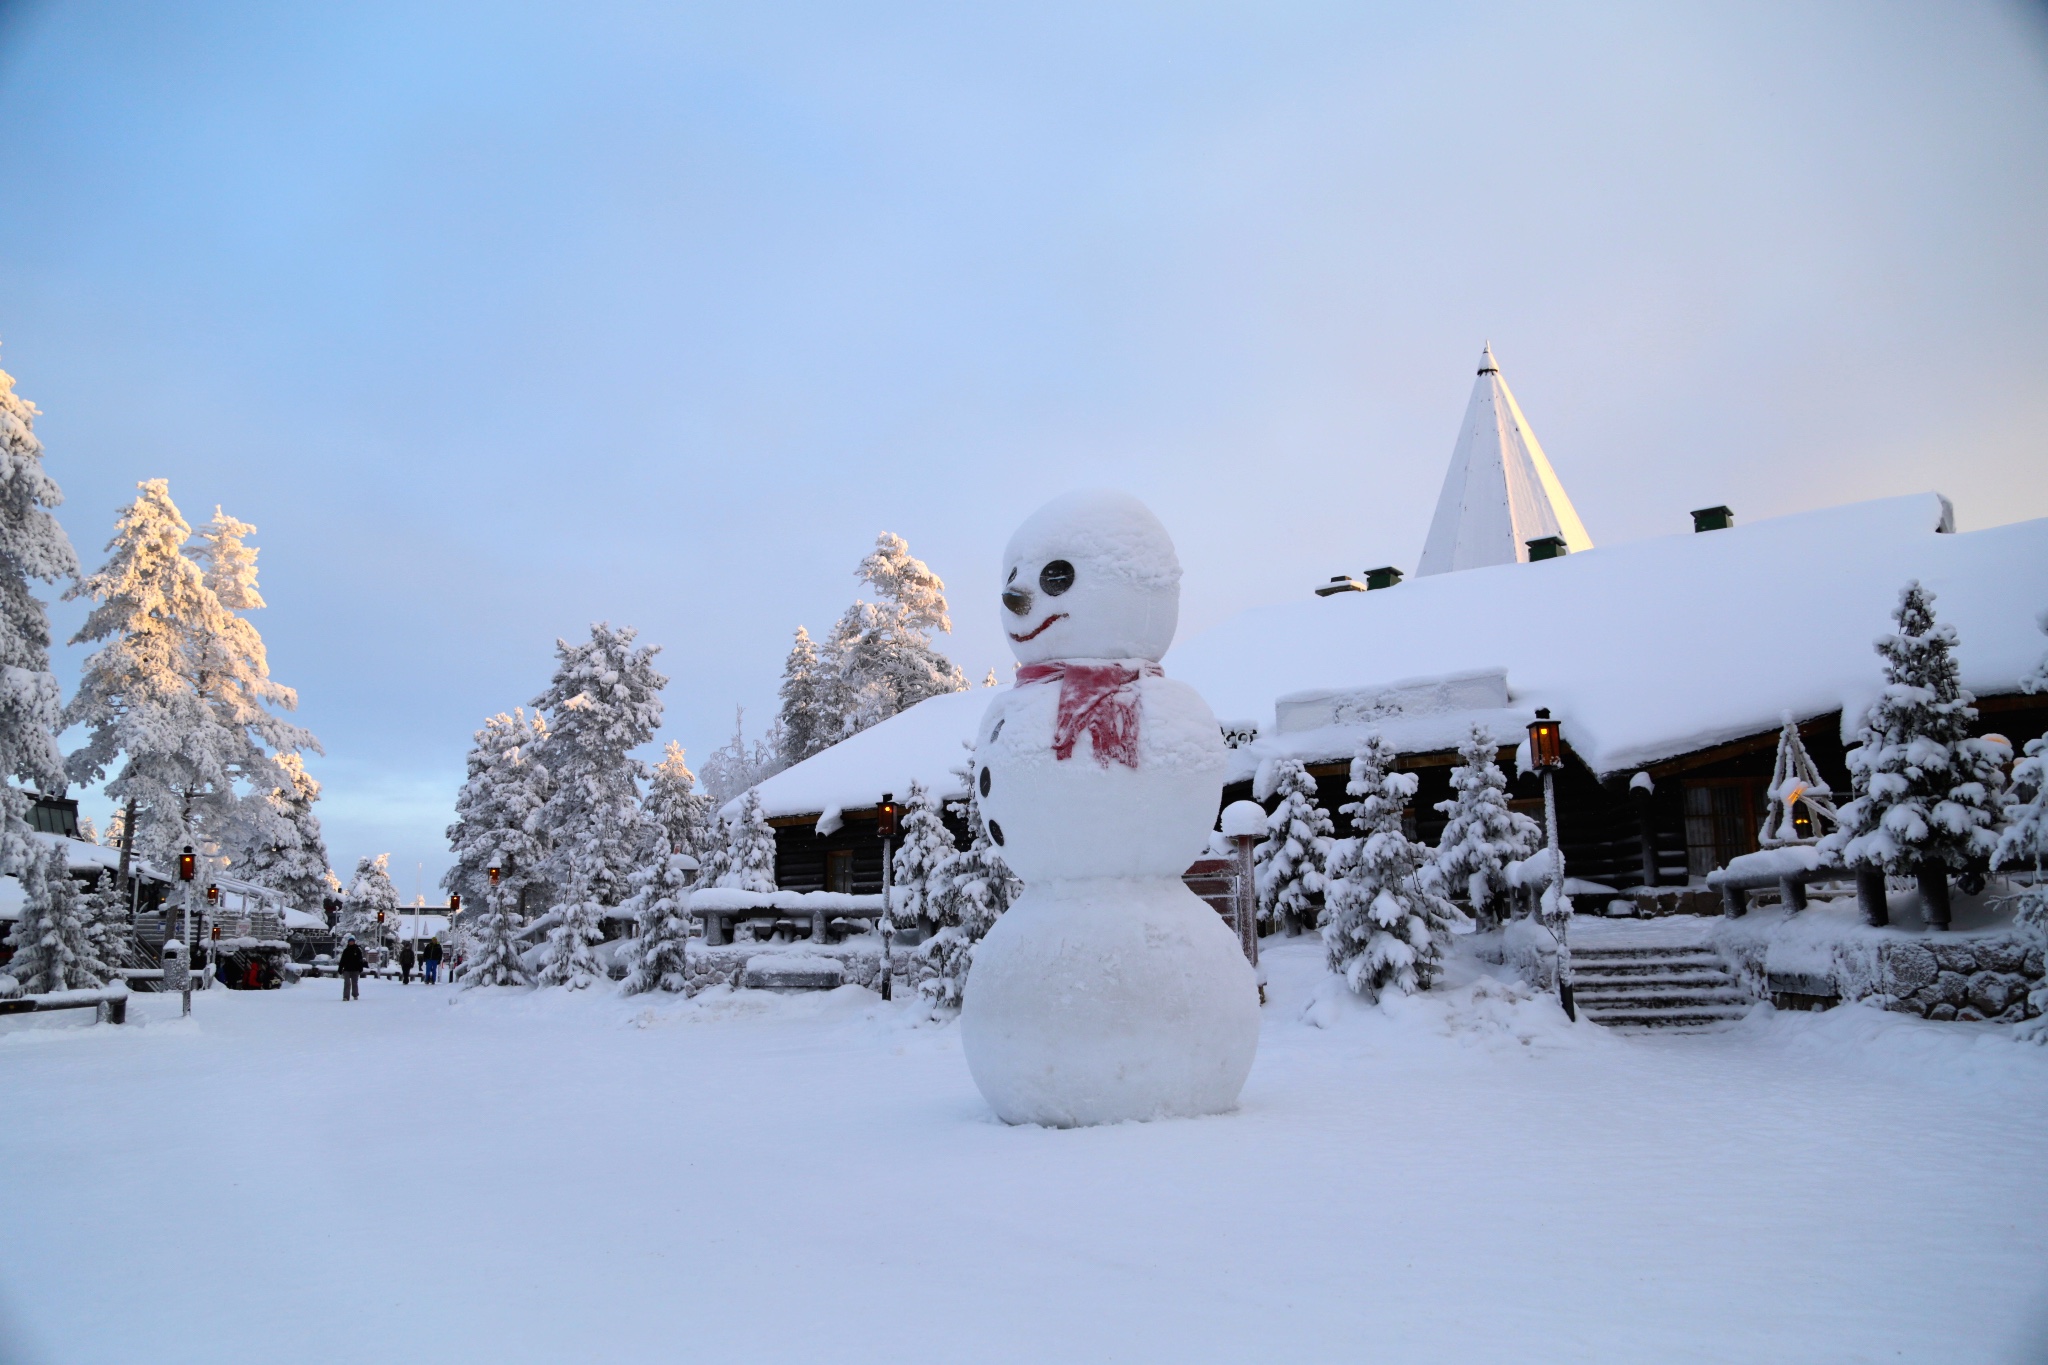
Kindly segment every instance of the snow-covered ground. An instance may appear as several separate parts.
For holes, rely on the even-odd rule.
[[[857,988],[793,998],[714,990],[696,999],[365,985],[358,1005],[325,980],[270,994],[206,993],[182,1022],[174,1000],[139,996],[123,1029],[56,1015],[0,1021],[0,1358],[9,1362],[194,1361],[2033,1361],[2048,1358],[2048,1053],[1993,1025],[1931,1024],[1854,1006],[1816,1015],[1757,1014],[1720,1035],[1636,1036],[1565,1024],[1551,1002],[1470,972],[1434,995],[1369,1009],[1330,988],[1306,942],[1272,949],[1263,1046],[1238,1114],[1070,1132],[1006,1128],[989,1116],[962,1063],[957,1031]]]

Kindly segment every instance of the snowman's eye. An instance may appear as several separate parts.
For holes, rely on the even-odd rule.
[[[1071,588],[1075,580],[1075,571],[1070,562],[1063,560],[1056,560],[1049,563],[1042,569],[1039,579],[1040,588],[1049,596],[1059,596]]]
[[[1018,568],[1014,567],[1010,570],[1006,583],[1006,586],[1014,583],[1018,572]]]

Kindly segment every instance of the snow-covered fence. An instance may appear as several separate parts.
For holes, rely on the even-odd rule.
[[[839,965],[840,983],[878,989],[881,975],[880,940],[871,938],[862,941],[818,946],[808,942],[779,949],[761,944],[709,945],[694,939],[687,949],[684,973],[684,992],[690,996],[713,986],[746,986],[749,963],[753,964],[757,981],[777,975],[767,969],[777,957],[784,958],[791,967],[809,967],[826,958]],[[898,948],[891,955],[893,975],[899,989],[913,990],[932,971],[926,959],[913,948]]]
[[[1795,845],[1760,850],[1732,858],[1727,866],[1707,874],[1707,885],[1721,894],[1724,915],[1736,919],[1746,913],[1748,893],[1776,887],[1786,908],[1796,911],[1807,907],[1806,887],[1812,884],[1855,881],[1856,872],[1826,858],[1818,847],[1811,845]]]
[[[883,896],[825,892],[753,892],[723,886],[692,891],[687,912],[703,921],[705,945],[716,947],[731,944],[733,924],[738,920],[757,918],[808,918],[812,925],[812,944],[826,944],[828,925],[833,918],[879,921],[883,913]]]
[[[126,1008],[130,992],[125,986],[111,986],[102,988],[84,989],[0,998],[0,1015],[45,1012],[77,1008],[94,1008],[101,1019],[117,1025],[125,1023]]]

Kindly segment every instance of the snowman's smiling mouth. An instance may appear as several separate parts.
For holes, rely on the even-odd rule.
[[[1029,632],[1022,635],[1011,633],[1009,637],[1012,641],[1019,643],[1027,642],[1035,638],[1046,630],[1058,620],[1067,619],[1067,613],[1057,613],[1047,618]]]

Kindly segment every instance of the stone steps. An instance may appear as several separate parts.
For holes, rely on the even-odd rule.
[[[1574,1000],[1582,1015],[1593,1022],[1617,1027],[1694,1029],[1721,1024],[1743,1017],[1755,1002],[1741,988],[1717,953],[1703,946],[1657,945],[1630,947],[1606,945],[1572,952]]]

